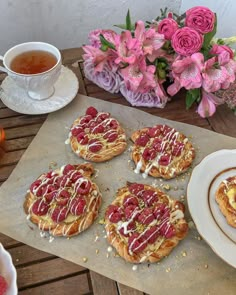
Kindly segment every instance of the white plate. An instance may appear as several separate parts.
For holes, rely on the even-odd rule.
[[[204,158],[200,164],[194,168],[187,189],[187,197],[189,209],[192,217],[200,234],[211,247],[215,253],[223,259],[227,263],[236,268],[236,229],[227,224],[225,217],[222,214],[215,200],[215,193],[221,181],[231,176],[236,175],[236,150],[221,150],[211,154]]]
[[[2,83],[0,96],[4,104],[9,108],[19,113],[28,114],[34,114],[32,115],[48,113],[61,109],[72,101],[78,92],[79,86],[78,80],[75,74],[69,68],[62,66],[61,73],[57,81],[54,86],[55,90],[53,95],[49,98],[40,101],[36,100],[30,98],[25,90],[17,86],[11,78],[7,76]]]
[[[0,242],[0,273],[6,280],[8,285],[8,289],[7,290],[6,295],[15,295],[17,294],[17,290],[16,277],[17,277],[16,270],[12,262],[12,259],[10,255],[4,248]]]

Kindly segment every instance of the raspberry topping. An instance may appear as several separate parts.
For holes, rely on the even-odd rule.
[[[110,221],[111,222],[115,223],[119,222],[122,218],[123,214],[121,208],[115,205],[111,205],[107,208],[106,215]]]
[[[141,194],[144,189],[144,185],[142,184],[132,183],[134,184],[129,185],[129,187],[128,187],[130,192],[135,195],[138,196]]]
[[[172,155],[174,156],[178,156],[176,157],[180,156],[180,155],[182,152],[184,148],[184,144],[180,142],[176,142],[173,146]]]
[[[63,206],[67,205],[68,202],[70,197],[70,193],[66,190],[64,189],[60,191],[58,195],[57,195],[55,199],[58,204]]]
[[[73,165],[69,164],[68,164],[64,166],[63,173],[65,175],[69,173],[69,171],[71,171],[75,170],[75,167]]]
[[[165,204],[157,204],[154,209],[153,213],[156,219],[158,220],[163,219],[170,216],[170,211],[169,207]]]
[[[160,138],[155,138],[153,141],[152,146],[157,152],[161,152],[164,151],[167,146],[167,142],[163,142]]]
[[[30,191],[31,193],[35,193],[35,190],[41,185],[42,181],[38,179],[39,180],[34,181],[31,185],[30,187]]]
[[[153,226],[151,227],[145,232],[144,237],[150,245],[151,244],[155,243],[155,242],[159,235],[159,230],[158,226]]]
[[[103,125],[99,124],[100,125],[95,125],[94,127],[90,127],[91,133],[94,134],[103,133],[105,129]]]
[[[127,226],[122,226],[119,230],[120,234],[126,237],[130,236],[129,235],[129,233],[133,232],[135,229],[135,223],[133,222],[129,222]]]
[[[84,213],[85,211],[86,206],[86,202],[84,198],[81,196],[79,197],[77,197],[73,199],[72,200],[70,203],[70,210],[71,214],[78,216]]]
[[[153,148],[145,148],[142,155],[144,160],[148,161],[151,160],[155,159],[155,158],[157,155],[157,151]]]
[[[95,153],[101,150],[103,146],[103,144],[97,139],[90,139],[88,143],[89,146],[88,147],[89,151],[93,152],[94,153]]]
[[[156,202],[158,201],[158,197],[156,192],[152,190],[145,190],[142,194],[142,199],[143,199],[146,206],[151,206]]]
[[[6,280],[1,274],[0,276],[0,294],[3,295],[5,294],[8,288],[8,285]]]
[[[163,155],[162,155],[159,160],[158,163],[160,165],[164,166],[168,166],[170,164],[171,160],[171,156],[167,154]]]
[[[159,125],[155,126],[151,128],[150,127],[147,133],[148,136],[152,138],[159,136],[161,133],[162,125]]]
[[[176,131],[174,131],[176,130],[166,125],[164,125],[162,131],[164,137],[170,140],[171,139],[172,139]]]
[[[97,109],[91,106],[92,107],[89,107],[86,111],[86,115],[90,115],[93,119],[94,118],[96,117],[98,112]]]
[[[143,147],[146,146],[146,145],[149,141],[150,139],[148,135],[144,133],[142,134],[136,139],[135,144],[136,144]]]
[[[126,207],[125,207],[124,211],[126,220],[133,219],[137,219],[139,214],[138,212],[138,208],[139,209],[137,205],[130,205]]]
[[[103,138],[107,140],[107,142],[114,142],[118,137],[118,133],[114,130],[109,130],[104,134]]]
[[[140,215],[139,214],[138,221],[141,223],[147,225],[151,223],[155,218],[155,215],[154,217],[153,212],[151,208],[144,208]]]
[[[114,119],[112,119],[108,121],[105,125],[107,129],[117,129],[118,127],[118,122]]]
[[[92,116],[90,115],[86,115],[81,118],[79,124],[80,122],[80,125],[84,126],[82,127],[87,127],[87,124],[92,120]]]
[[[134,205],[137,206],[139,205],[138,200],[137,198],[132,195],[129,195],[125,197],[123,201],[123,206],[126,207],[130,205]]]
[[[78,134],[77,139],[78,143],[82,145],[83,145],[87,144],[89,139],[87,134],[85,132],[81,132],[83,133]]]
[[[45,202],[50,203],[51,203],[51,202],[57,195],[57,191],[53,191],[53,192],[46,194],[44,197]]]
[[[73,127],[73,129],[71,131],[72,135],[75,137],[77,137],[80,133],[84,132],[84,129],[83,128],[79,126],[77,126]]]
[[[88,179],[84,178],[80,178],[76,183],[76,188],[75,188],[78,193],[84,195],[84,194],[88,194],[90,190],[91,187],[91,183]]]
[[[54,208],[51,212],[51,217],[53,221],[59,223],[57,222],[61,222],[65,220],[69,212],[67,207],[64,207],[58,206]]]
[[[81,173],[77,171],[75,172],[70,176],[72,183],[75,183],[78,179],[83,177]]]
[[[141,252],[145,249],[147,245],[147,241],[143,238],[137,233],[134,233],[129,237],[128,242],[129,251],[134,252],[132,253],[137,253]]]
[[[108,113],[99,113],[97,116],[96,121],[99,123],[103,122],[105,120],[110,117],[110,114]]]
[[[44,203],[43,199],[39,199],[35,201],[32,207],[32,212],[36,215],[42,216],[43,215],[47,214],[49,207],[49,206],[45,201]]]

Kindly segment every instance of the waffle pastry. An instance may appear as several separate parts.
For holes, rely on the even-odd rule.
[[[105,227],[108,241],[117,251],[119,255],[129,262],[135,263],[150,262],[156,262],[168,255],[177,244],[181,240],[185,237],[188,231],[188,225],[184,218],[184,206],[181,202],[172,199],[162,191],[149,185],[133,183],[133,184],[128,183],[125,187],[119,189],[113,202],[106,210],[105,217]]]
[[[131,135],[131,139],[134,143],[132,150],[132,158],[136,165],[134,172],[137,173],[143,172],[143,177],[145,178],[149,175],[156,177],[161,177],[167,179],[173,178],[187,170],[191,164],[195,156],[195,152],[191,143],[185,135],[166,125],[155,125],[157,126],[144,128],[136,131]]]
[[[103,162],[111,159],[116,156],[120,154],[125,150],[127,145],[125,132],[118,121],[111,117],[109,113],[99,112],[93,107],[89,107],[86,111],[86,114],[76,119],[72,125],[69,136],[69,140],[72,149],[75,154],[84,159],[89,161],[96,162]]]
[[[88,228],[94,221],[98,214],[101,203],[101,194],[97,186],[90,178],[94,171],[93,165],[85,163],[87,164],[73,165],[69,164],[53,171],[50,171],[39,176],[37,180],[32,183],[28,192],[27,193],[24,204],[24,209],[30,220],[37,225],[41,231],[47,231],[53,236],[64,236],[69,237],[78,234]]]

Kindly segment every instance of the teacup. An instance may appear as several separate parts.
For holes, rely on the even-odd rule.
[[[54,91],[54,85],[60,75],[61,69],[61,56],[60,52],[57,48],[50,44],[41,42],[27,42],[15,46],[10,49],[6,52],[4,56],[0,56],[0,58],[3,62],[4,67],[0,67],[0,70],[6,72],[11,79],[13,79],[18,86],[26,90],[26,91],[31,98],[36,100],[40,100],[48,98],[53,95]],[[53,55],[56,59],[55,61],[55,65],[43,72],[31,74],[24,74],[16,72],[11,69],[11,64],[13,60],[22,54],[34,51],[43,51]]]

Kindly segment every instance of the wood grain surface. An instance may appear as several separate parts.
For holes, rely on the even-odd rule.
[[[142,295],[143,293],[102,276],[85,268],[44,252],[35,249],[10,238],[0,233],[0,241],[12,256],[13,262],[17,270],[17,281],[20,295],[36,294],[34,295],[43,294],[59,295],[66,294],[125,295]],[[0,170],[0,185],[7,179],[46,119],[47,115],[23,115],[9,109],[0,101],[0,125],[4,128],[6,135],[5,145],[1,147]],[[217,112],[212,118],[206,119],[200,118],[196,111],[196,106],[187,111],[185,108],[185,103],[184,92],[181,92],[169,102],[164,109],[148,108],[138,108],[154,115],[169,119],[194,125],[227,135],[236,137],[236,116],[224,105],[217,108]],[[73,70],[79,80],[79,93],[115,103],[128,106],[130,104],[119,94],[111,94],[103,90],[86,79],[83,74],[82,51],[80,48],[62,50],[63,64]],[[5,74],[0,74],[0,82],[5,78]]]

